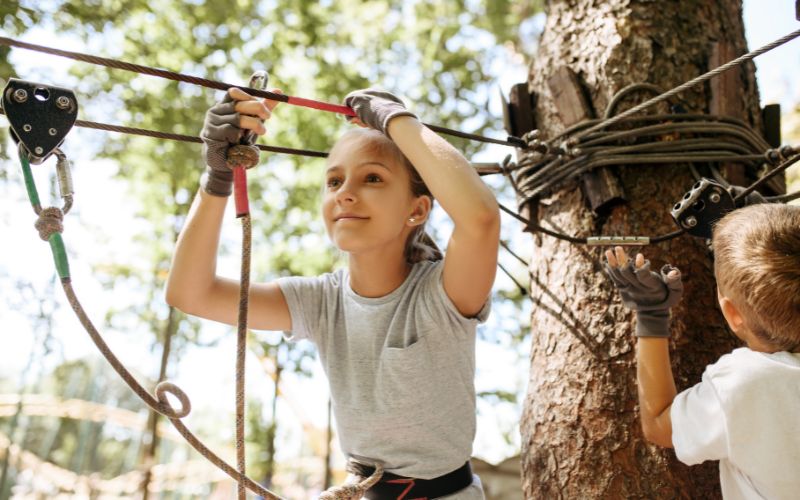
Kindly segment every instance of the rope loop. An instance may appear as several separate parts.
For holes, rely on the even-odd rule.
[[[617,107],[627,95],[636,92],[648,91],[654,94],[659,95],[663,93],[662,89],[656,85],[646,82],[638,82],[629,85],[621,89],[613,95],[606,108],[603,117],[604,120],[610,119],[615,115]]]
[[[180,419],[188,415],[191,410],[191,403],[185,392],[176,385],[170,382],[164,381],[158,384],[155,389],[156,396],[160,405],[158,411],[168,418]],[[170,394],[178,399],[181,405],[180,410],[176,410],[171,404],[166,395]]]
[[[346,470],[351,473],[353,478],[361,478],[360,482],[347,483],[343,485],[332,487],[320,494],[318,500],[360,500],[366,491],[378,482],[383,476],[384,471],[382,464],[375,464],[373,473],[369,474],[370,466],[350,458],[346,466]]]
[[[54,207],[48,207],[39,211],[37,220],[34,225],[39,233],[40,238],[45,241],[49,241],[50,237],[56,233],[63,233],[63,220],[64,214],[61,208]]]

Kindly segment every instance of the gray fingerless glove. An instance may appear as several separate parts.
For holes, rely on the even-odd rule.
[[[387,129],[390,120],[399,116],[410,116],[416,118],[416,115],[406,109],[405,105],[399,98],[388,92],[370,88],[349,93],[345,98],[344,104],[352,108],[362,122],[372,128],[380,131],[388,136]]]
[[[614,268],[605,263],[605,270],[613,283],[617,286],[623,303],[626,307],[635,311],[637,316],[636,337],[669,337],[669,310],[680,301],[683,291],[683,287],[680,273],[674,277],[667,276],[670,272],[677,269],[669,265],[665,265],[659,274],[650,270],[650,262],[646,261],[641,268],[635,269],[633,259],[620,268]]]
[[[226,91],[224,98],[209,109],[206,114],[201,135],[203,143],[203,152],[206,162],[206,171],[201,178],[200,184],[207,193],[217,196],[226,197],[232,193],[233,172],[227,165],[227,152],[229,147],[240,142],[243,136],[243,132],[239,125],[240,115],[235,109],[235,102]]]

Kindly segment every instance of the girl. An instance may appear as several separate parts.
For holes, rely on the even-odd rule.
[[[419,122],[394,95],[370,89],[349,94],[344,102],[358,113],[357,124],[368,127],[347,131],[335,144],[328,157],[321,213],[330,239],[347,257],[348,267],[316,277],[293,277],[252,285],[248,323],[252,329],[291,331],[291,339],[308,339],[315,343],[328,378],[341,447],[349,458],[365,464],[381,464],[386,472],[382,480],[366,492],[365,499],[420,498],[483,499],[481,481],[470,472],[469,459],[476,426],[474,379],[475,328],[488,317],[490,294],[496,271],[500,221],[495,198],[459,151]],[[167,302],[185,312],[229,324],[236,324],[239,283],[216,275],[215,263],[221,225],[232,174],[225,165],[225,152],[246,130],[261,135],[276,102],[257,100],[235,87],[207,113],[203,133],[207,170],[177,243],[167,286]],[[423,230],[435,196],[455,224],[444,257]]]

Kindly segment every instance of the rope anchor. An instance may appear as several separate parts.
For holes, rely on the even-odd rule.
[[[68,89],[11,78],[3,91],[2,103],[4,111],[9,121],[13,137],[23,150],[32,164],[40,164],[56,152],[76,121],[78,106],[74,92]]]
[[[54,143],[42,143],[30,142],[32,136],[23,136],[29,143],[19,140],[18,152],[27,193],[34,212],[39,216],[35,224],[41,238],[49,242],[61,284],[70,305],[81,323],[101,353],[124,381],[141,399],[147,406],[166,417],[191,446],[238,483],[239,498],[244,500],[246,488],[266,499],[280,500],[280,498],[244,474],[243,406],[237,407],[237,446],[238,470],[224,461],[197,438],[181,420],[191,411],[191,402],[185,393],[177,386],[169,382],[160,382],[155,389],[155,397],[139,383],[110,349],[84,310],[72,286],[68,260],[62,236],[64,215],[71,209],[73,191],[68,158],[58,147],[64,139],[59,130],[66,136],[74,121],[65,120],[63,115],[55,117],[44,115],[31,118],[31,123],[54,125],[55,134],[48,134]],[[41,101],[53,101],[54,105],[48,108],[38,105],[20,113],[16,110],[11,113],[18,118],[47,109],[58,116],[59,101],[65,107],[61,110],[72,114],[77,113],[77,104],[71,91],[59,89],[39,98],[35,91],[58,88],[25,82],[27,85],[5,88],[3,97],[5,105],[8,99],[23,105],[32,95]],[[32,161],[42,162],[53,153],[57,156],[57,180],[64,203],[63,208],[53,207],[42,208],[31,168]],[[244,342],[246,325],[246,305],[244,320],[240,317],[239,348],[237,354],[237,372],[243,376],[237,376],[237,399],[243,403]],[[243,225],[249,242],[250,226],[249,216],[243,218]],[[166,396],[173,395],[180,402],[180,408],[174,408]],[[249,271],[249,247],[248,243],[246,264]],[[236,170],[244,171],[243,161]],[[61,98],[67,95],[72,96],[70,101]],[[27,90],[35,86],[33,95]],[[51,144],[55,144],[52,149],[44,150]],[[244,291],[250,286],[243,286]]]

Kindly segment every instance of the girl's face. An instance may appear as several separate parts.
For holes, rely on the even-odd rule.
[[[376,148],[371,143],[375,138],[359,133],[346,136],[339,140],[328,157],[322,206],[322,213],[328,234],[339,250],[355,254],[362,252],[396,250],[395,245],[402,251],[407,237],[414,225],[407,220],[414,215],[420,200],[411,194],[409,174],[405,167],[389,155],[375,152]]]

